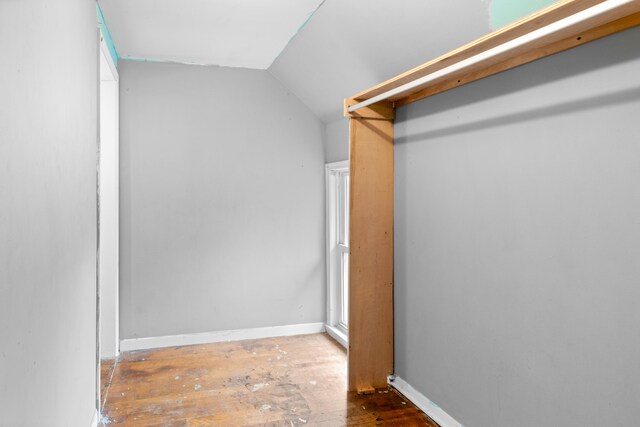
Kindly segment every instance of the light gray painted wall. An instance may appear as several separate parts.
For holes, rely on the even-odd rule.
[[[343,99],[436,57],[490,32],[489,2],[485,0],[432,1],[418,0],[375,1],[367,0],[326,0],[303,29],[296,35],[270,67],[269,71],[304,102],[324,123],[330,123],[342,118]]]
[[[525,426],[618,426],[638,424],[640,387],[640,285],[640,122],[640,30],[638,28],[399,109],[396,125],[395,194],[396,372],[464,425],[478,427]]]
[[[266,71],[122,61],[119,69],[121,94],[121,338],[133,338],[315,322],[324,321],[324,163],[321,122]]]
[[[118,100],[119,90],[117,76],[109,65],[111,58],[106,46],[101,43],[100,65],[100,161],[99,229],[100,237],[99,269],[100,277],[100,353],[101,359],[113,359],[118,355],[119,349],[118,323],[119,319],[118,309],[119,271],[119,219],[119,155]]]
[[[327,163],[345,160],[349,160],[349,121],[347,118],[343,118],[325,125],[324,148],[325,162]]]
[[[0,426],[89,426],[95,410],[96,382],[96,188],[98,49],[95,3],[85,0],[0,1],[0,205]]]

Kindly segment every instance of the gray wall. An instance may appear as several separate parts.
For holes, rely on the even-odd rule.
[[[325,125],[324,142],[324,150],[325,162],[327,163],[345,160],[349,160],[349,121],[347,118],[343,118]]]
[[[0,1],[0,194],[0,426],[89,426],[95,410],[96,380],[96,190],[98,50],[95,3],[85,0]]]
[[[396,372],[464,425],[479,427],[559,425],[564,426],[636,425],[640,411],[640,343],[637,332],[640,325],[640,117],[640,28],[623,33],[399,109],[396,127],[395,192]]]
[[[121,113],[121,338],[146,337],[324,321],[324,163],[321,122],[266,71],[122,61],[120,65]]]

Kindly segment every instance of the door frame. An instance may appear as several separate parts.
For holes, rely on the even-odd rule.
[[[97,239],[98,243],[97,254],[97,280],[96,353],[97,375],[96,398],[98,411],[102,410],[100,367],[101,359],[115,359],[119,354],[119,150],[119,75],[101,28],[99,32],[98,113],[98,125],[97,206]],[[109,345],[105,347],[106,339],[103,333],[104,325],[109,325]],[[106,273],[111,279],[106,283],[102,283]],[[109,108],[109,112],[104,114],[103,108]],[[104,227],[109,227],[109,232],[105,232]],[[105,126],[112,128],[105,132]]]

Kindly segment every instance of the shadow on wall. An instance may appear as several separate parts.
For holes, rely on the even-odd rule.
[[[490,91],[485,87],[477,90],[478,84],[473,82],[439,95],[433,97],[428,108],[422,108],[414,112],[414,118],[426,117],[464,106],[482,102],[509,94],[534,88],[552,82],[574,77],[634,60],[640,58],[640,30],[632,29],[619,34],[599,40],[558,55],[554,55],[494,76],[484,79],[485,85],[490,85]],[[603,105],[610,105],[628,102],[638,99],[638,88],[621,92],[577,100],[558,105],[525,111],[467,124],[431,131],[421,136],[417,135],[405,138],[397,138],[395,144],[409,142],[422,138],[448,135],[492,127],[498,120],[500,124],[518,122],[555,115],[563,112],[584,110]],[[620,39],[624,33],[625,46],[614,49],[598,49],[599,55],[589,55],[587,49],[593,49],[595,44],[611,43],[610,38]],[[526,79],[519,78],[518,71],[524,68],[527,70]]]
[[[396,138],[395,144],[401,144],[427,140],[427,139],[453,135],[476,131],[504,125],[540,119],[547,117],[556,117],[566,113],[573,112],[582,111],[619,104],[629,103],[635,101],[640,100],[640,87],[629,90],[626,90],[564,103],[519,112],[511,114],[501,115],[488,119],[480,120],[455,126],[446,127],[429,131]]]

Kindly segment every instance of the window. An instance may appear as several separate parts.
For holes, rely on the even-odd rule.
[[[338,162],[326,165],[327,247],[327,332],[346,347],[348,342],[349,293],[349,162]]]

